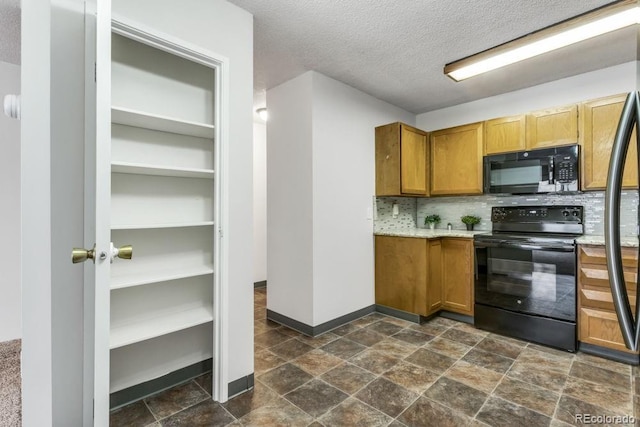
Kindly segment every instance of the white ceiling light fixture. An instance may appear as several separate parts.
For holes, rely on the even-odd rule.
[[[586,13],[506,43],[448,64],[444,68],[444,73],[454,80],[459,81],[542,54],[635,24],[640,24],[640,8],[637,0],[624,0]]]
[[[268,119],[268,112],[266,108],[260,108],[256,110],[256,112],[261,119],[266,122]]]

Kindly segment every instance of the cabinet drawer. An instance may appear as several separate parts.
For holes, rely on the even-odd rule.
[[[586,289],[582,288],[579,290],[580,306],[584,308],[596,308],[611,311],[615,311],[613,303],[612,294],[609,289],[596,289],[590,288]],[[628,295],[632,309],[635,310],[635,304],[636,296],[635,292],[628,292]]]
[[[585,308],[581,308],[579,314],[579,341],[608,348],[626,352],[632,352],[625,347],[615,311],[613,312],[603,310]]]
[[[579,245],[579,262],[587,264],[595,264],[606,265],[606,261],[605,246],[591,246]],[[636,267],[638,266],[637,257],[637,248],[623,247],[622,250],[623,266]]]
[[[598,287],[610,289],[609,274],[606,266],[598,265],[581,265],[579,269],[579,282],[581,286]],[[623,267],[624,271],[624,278],[628,290],[636,291],[637,275],[636,270],[630,267]]]

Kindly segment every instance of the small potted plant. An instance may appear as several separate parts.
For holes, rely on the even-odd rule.
[[[424,221],[425,225],[428,225],[431,230],[435,229],[436,224],[438,224],[441,220],[440,216],[436,214],[432,214],[434,215],[428,215],[426,216]]]
[[[461,217],[461,221],[465,224],[468,231],[472,231],[474,229],[474,225],[480,223],[481,219],[480,217],[473,215],[465,215]]]

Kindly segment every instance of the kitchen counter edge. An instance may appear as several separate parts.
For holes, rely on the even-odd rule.
[[[589,245],[604,245],[605,243],[603,235],[584,235],[576,239],[576,244]],[[639,245],[638,238],[631,236],[622,236],[621,239],[621,246],[626,247],[638,247]]]
[[[416,228],[409,228],[405,229],[388,229],[384,230],[380,229],[374,231],[374,235],[379,236],[409,237],[414,238],[434,239],[438,238],[447,237],[472,238],[476,235],[490,233],[486,230],[471,231],[463,230],[457,230],[435,229],[435,230]]]

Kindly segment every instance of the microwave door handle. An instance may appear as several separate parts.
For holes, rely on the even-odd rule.
[[[555,169],[554,160],[554,156],[550,156],[549,158],[548,179],[549,184],[554,184]]]

